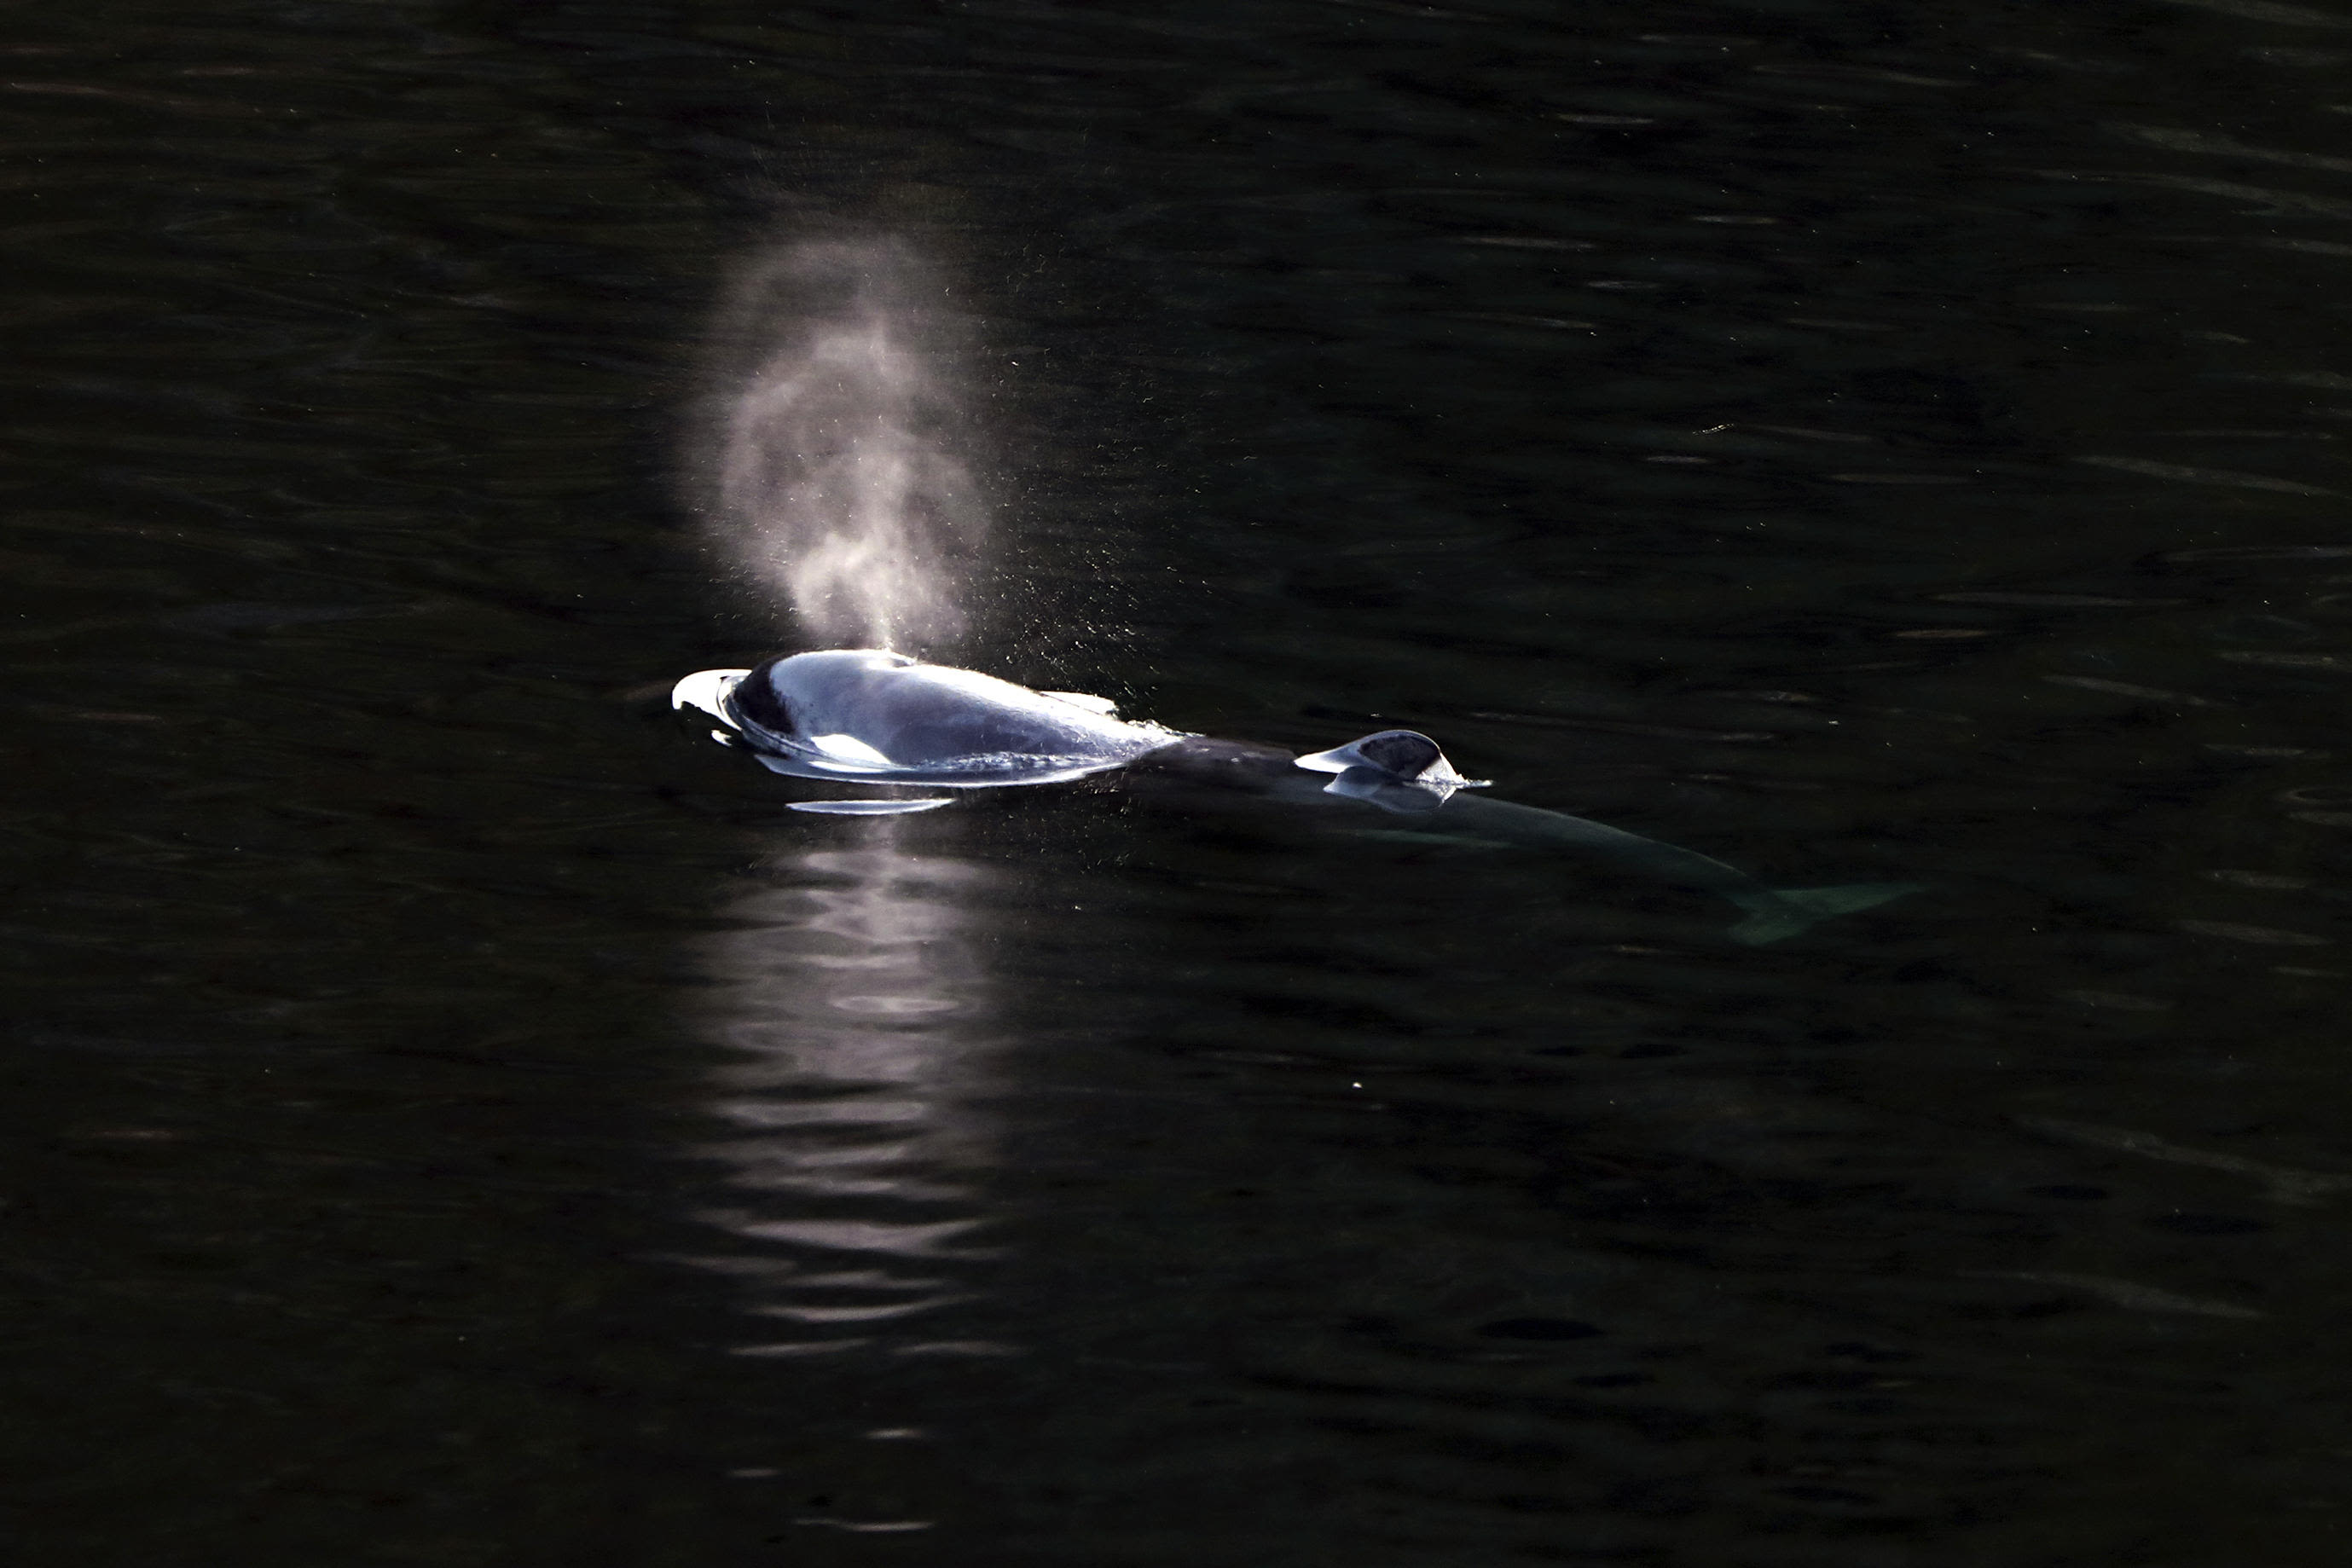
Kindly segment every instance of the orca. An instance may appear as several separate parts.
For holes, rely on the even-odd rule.
[[[712,738],[743,748],[772,772],[811,780],[929,790],[968,790],[1063,782],[1113,772],[1237,789],[1291,800],[1364,806],[1413,821],[1372,833],[1406,841],[1597,852],[1631,864],[1664,881],[1720,894],[1745,913],[1728,935],[1748,946],[1782,940],[1832,916],[1867,909],[1922,889],[1909,882],[1779,889],[1717,859],[1578,817],[1478,795],[1487,782],[1464,778],[1431,737],[1404,728],[1376,732],[1330,749],[1299,756],[1274,747],[1206,737],[1120,717],[1113,703],[1084,693],[1049,692],[884,650],[829,650],[775,656],[750,669],[712,669],[684,676],[672,690],[673,709],[694,709],[725,726]],[[956,797],[929,794],[788,802],[796,811],[879,816],[939,809]]]

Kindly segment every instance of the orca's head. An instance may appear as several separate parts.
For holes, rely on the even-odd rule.
[[[748,672],[727,695],[725,701],[732,717],[746,730],[781,737],[793,734],[793,722],[790,705],[774,677],[777,667],[784,662],[784,655],[766,660]]]
[[[879,650],[828,650],[820,652],[772,657],[747,672],[725,695],[726,716],[755,739],[781,740],[803,735],[795,710],[795,700],[814,701],[822,691],[845,677],[852,678],[878,668],[904,667],[919,662],[908,655]]]

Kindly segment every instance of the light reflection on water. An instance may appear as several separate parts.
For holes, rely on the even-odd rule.
[[[846,1535],[1034,1506],[1027,1550],[933,1553],[961,1563],[1622,1562],[1937,1568],[1993,1562],[2325,1563],[2341,1552],[2342,1404],[2326,1392],[2345,1283],[2343,1000],[2352,803],[2342,735],[2346,635],[2343,87],[2299,5],[1784,7],[1271,5],[581,6],[211,7],[202,27],[117,6],[26,10],[1,104],[18,175],[9,583],[19,883],[6,1207],[25,1436],[7,1500],[26,1562],[733,1563]],[[942,245],[975,314],[973,477],[1004,502],[983,566],[1075,614],[975,592],[962,607],[1063,650],[1003,673],[1131,693],[1188,727],[1323,746],[1400,721],[1533,799],[1799,868],[1883,852],[1937,894],[1806,948],[1729,956],[1643,904],[1621,918],[1521,864],[1295,858],[1275,833],[1123,819],[1080,890],[1038,866],[959,878],[983,830],[797,825],[786,855],[683,1000],[669,960],[740,865],[743,792],[614,695],[742,652],[666,497],[718,258],[767,233],[782,183]],[[933,906],[943,934],[894,947],[852,919],[859,896]],[[896,1352],[981,1343],[1018,1310],[1024,1357],[981,1366]],[[719,1145],[683,1199],[651,1143]],[[639,1261],[685,1250],[731,1271],[700,1283]],[[712,1345],[858,1348],[757,1363]]]
[[[767,884],[733,906],[740,927],[711,940],[703,959],[717,986],[705,1027],[740,1060],[717,1073],[710,1110],[734,1134],[697,1151],[724,1166],[727,1201],[699,1216],[741,1245],[705,1263],[747,1281],[762,1335],[736,1352],[772,1357],[862,1350],[906,1354],[991,1354],[1005,1346],[941,1335],[935,1322],[940,1309],[972,1297],[974,1266],[990,1256],[984,1173],[996,1162],[998,1132],[980,1103],[994,1085],[990,979],[976,956],[981,890],[1002,873],[995,867],[902,846],[902,821],[857,821],[854,847],[787,850],[766,866]]]

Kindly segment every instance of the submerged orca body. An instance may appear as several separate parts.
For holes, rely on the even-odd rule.
[[[1412,730],[1381,731],[1330,750],[1298,757],[1275,747],[1213,739],[1119,718],[1112,703],[1081,694],[1036,691],[990,676],[876,650],[833,650],[777,657],[749,670],[709,670],[684,678],[672,690],[673,707],[693,707],[727,726],[713,737],[746,748],[771,771],[814,780],[938,789],[970,789],[1057,782],[1113,771],[1223,787],[1304,802],[1356,803],[1413,820],[1381,835],[1404,840],[1602,852],[1668,882],[1719,894],[1747,913],[1729,935],[1749,945],[1781,940],[1831,916],[1869,908],[1918,889],[1916,883],[1880,883],[1782,891],[1713,858],[1566,814],[1465,793],[1485,787],[1458,774],[1434,742]],[[794,810],[877,816],[931,810],[951,803],[950,796],[791,801]]]

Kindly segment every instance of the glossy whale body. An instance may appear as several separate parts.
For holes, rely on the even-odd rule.
[[[1279,748],[1190,735],[1118,718],[1112,704],[1083,694],[1041,692],[986,675],[877,650],[829,650],[773,658],[751,669],[699,671],[673,688],[673,707],[698,709],[728,727],[714,737],[746,747],[770,770],[811,780],[965,789],[1050,783],[1120,770],[1136,779],[1210,785],[1306,803],[1357,804],[1412,820],[1377,835],[1411,841],[1599,852],[1673,883],[1718,894],[1746,912],[1729,935],[1748,945],[1779,941],[1831,916],[1860,911],[1920,889],[1911,883],[1778,890],[1715,858],[1567,814],[1468,794],[1485,786],[1456,772],[1434,742],[1412,730],[1384,730],[1327,751],[1297,756]],[[938,809],[949,797],[792,801],[793,810],[843,814],[887,814]]]
[[[745,672],[706,672],[687,678],[673,693],[673,706],[697,706],[730,726],[764,765],[778,772],[812,779],[976,789],[1057,782],[1121,767],[1179,737],[1158,726],[1120,721],[1098,698],[1040,692],[975,672],[923,663],[902,654],[878,650],[830,650],[775,658]]]

